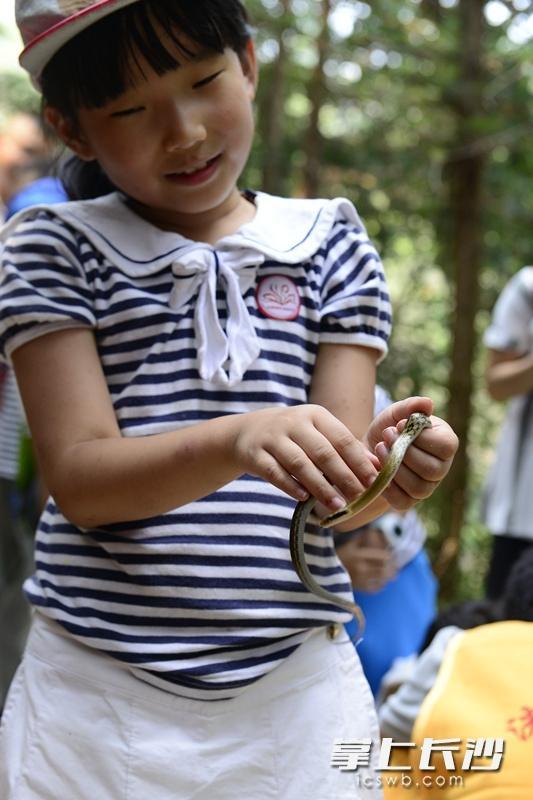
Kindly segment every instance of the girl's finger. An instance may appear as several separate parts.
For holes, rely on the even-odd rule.
[[[267,453],[265,453],[257,464],[256,474],[281,490],[297,501],[301,501],[306,500],[309,496],[309,492],[288,472],[282,467],[274,457]]]
[[[358,443],[354,450],[357,456],[352,455],[352,463],[356,461],[356,466],[351,467],[328,439],[320,432],[314,429],[308,429],[299,437],[298,444],[327,480],[331,484],[337,487],[343,498],[351,499],[361,493],[364,488],[361,478],[367,481],[367,486],[374,478],[377,470],[370,461],[366,450]]]
[[[402,420],[406,420],[411,413],[419,411],[429,415],[433,412],[433,402],[429,397],[411,397],[404,400],[393,403],[377,415],[370,424],[366,437],[369,447],[373,450],[378,442],[382,439],[382,433],[385,428],[392,427],[396,427]]]
[[[443,461],[451,462],[457,450],[458,444],[458,438],[450,426],[445,421],[438,417],[432,416],[431,418],[432,427],[425,430],[416,438],[416,446],[427,453]],[[405,427],[406,421],[402,421],[398,426],[400,431]]]
[[[445,461],[418,447],[416,442],[408,448],[401,465],[409,468],[410,470],[425,481],[433,482],[437,482],[442,480],[448,472],[451,460]],[[382,465],[389,455],[390,448],[386,447],[384,443],[380,443],[376,448],[376,454],[378,456]]]
[[[337,466],[341,465],[341,469],[348,468],[349,472],[356,475],[360,487],[370,485],[375,477],[378,464],[375,460],[372,452],[350,432],[344,424],[331,415],[327,415],[315,423],[317,429],[323,436],[341,459],[332,463]],[[348,484],[345,488],[340,476],[332,475],[332,480],[344,491],[348,492],[350,479],[349,475],[345,472],[345,480],[348,480]]]
[[[411,470],[406,466],[403,463],[389,487],[385,492],[385,496],[389,503],[397,510],[404,511],[411,507],[414,503],[425,499],[430,496],[439,484],[439,481],[433,482],[434,481],[425,480]]]
[[[291,440],[280,439],[278,443],[270,448],[269,453],[284,470],[313,496],[332,510],[338,510],[344,506],[346,501],[333,486],[328,479],[300,446]]]
[[[457,438],[450,427],[437,418],[433,418],[435,422],[432,428],[422,432],[408,449],[403,459],[403,463],[425,480],[433,482],[440,481],[446,476],[452,463],[456,447]],[[383,441],[376,446],[376,453],[383,464],[391,447],[400,434],[397,429],[389,427],[383,431]],[[398,427],[402,430],[405,424],[403,421]]]

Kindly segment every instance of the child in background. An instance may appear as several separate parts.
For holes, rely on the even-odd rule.
[[[357,646],[357,651],[374,697],[378,695],[382,679],[396,660],[406,658],[418,652],[428,627],[437,612],[437,583],[423,545],[425,529],[415,511],[411,510],[404,516],[391,512],[379,517],[360,530],[347,535],[352,537],[345,545],[343,533],[334,537],[339,558],[349,572],[354,591],[354,599],[363,612],[366,623],[362,638],[359,633],[355,619],[346,625],[348,633]],[[410,545],[400,541],[396,545],[393,536],[406,540],[411,539]]]
[[[504,287],[494,307],[491,322],[484,335],[484,342],[488,349],[486,380],[488,391],[494,400],[507,401],[507,408],[494,459],[486,481],[482,507],[483,520],[493,537],[491,557],[487,577],[487,596],[495,600],[502,596],[510,570],[522,553],[533,545],[533,494],[531,490],[531,476],[533,472],[533,266],[526,266],[519,270]]]
[[[21,402],[13,369],[1,363],[0,374],[0,654],[0,711],[3,707],[8,688],[21,658],[30,622],[30,609],[22,590],[23,580],[33,571],[33,538],[35,527],[41,508],[41,494]],[[48,176],[52,164],[53,142],[45,134],[40,119],[32,114],[16,113],[0,128],[0,189],[1,211],[4,221],[23,208],[35,203],[65,201],[67,197],[58,180]]]
[[[382,734],[397,741],[412,742],[412,747],[393,750],[391,762],[406,766],[412,779],[412,787],[390,786],[385,788],[385,799],[411,798],[413,786],[418,786],[416,796],[420,798],[509,798],[527,800],[531,797],[531,708],[529,699],[531,690],[531,657],[533,637],[533,549],[529,548],[513,565],[503,596],[498,604],[486,599],[461,603],[441,611],[428,632],[424,647],[410,675],[400,687],[385,700],[379,711]],[[423,743],[443,743],[456,767],[445,763],[440,746],[434,747],[429,759],[433,769],[429,774],[420,759]],[[451,782],[450,775],[459,779]]]
[[[3,721],[0,784],[4,796],[28,800],[143,798],[273,798],[318,800],[381,796],[377,788],[357,788],[356,774],[329,767],[333,738],[379,738],[371,696],[349,637],[328,638],[332,624],[345,622],[348,614],[306,592],[289,561],[288,533],[295,502],[311,494],[333,511],[371,482],[402,422],[413,410],[432,412],[429,398],[412,398],[392,405],[371,423],[376,362],[385,354],[391,317],[381,264],[352,205],[347,200],[290,201],[236,188],[251,147],[257,67],[244,9],[237,0],[119,0],[68,4],[59,0],[19,0],[18,21],[26,45],[21,60],[43,92],[46,119],[89,170],[75,170],[74,197],[87,197],[106,185],[108,195],[19,214],[4,232],[0,344],[14,364],[44,479],[51,493],[37,532],[36,571],[25,590],[37,610],[25,657],[12,687]],[[361,524],[389,507],[406,508],[431,493],[450,467],[457,440],[445,422],[435,419],[410,450],[391,488],[357,521]],[[317,530],[312,538],[314,567],[331,590],[350,597],[350,585],[327,536]]]

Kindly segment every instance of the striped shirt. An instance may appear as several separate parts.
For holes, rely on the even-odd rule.
[[[11,368],[7,367],[0,385],[0,477],[12,481],[17,479],[19,468],[19,456],[20,440],[25,424],[24,415],[14,372]]]
[[[307,402],[317,348],[322,341],[375,347],[384,356],[390,328],[390,306],[381,263],[351,203],[346,200],[286,200],[259,193],[253,196],[257,211],[253,221],[213,245],[188,240],[173,232],[161,231],[133,213],[119,195],[22,212],[5,230],[1,278],[0,350],[5,358],[24,342],[49,331],[79,326],[93,329],[117,419],[124,437],[162,433],[220,416],[276,406],[292,406]],[[346,613],[307,592],[294,571],[287,546],[294,501],[263,480],[245,474],[209,496],[153,518],[81,531],[70,523],[51,498],[40,520],[36,542],[36,571],[25,587],[31,601],[78,639],[127,663],[137,676],[157,686],[191,698],[218,699],[234,696],[285,659],[317,626],[346,621]],[[327,535],[310,528],[306,544],[312,571],[329,590],[351,598],[350,584]]]

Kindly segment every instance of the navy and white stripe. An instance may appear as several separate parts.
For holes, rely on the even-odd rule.
[[[25,425],[24,415],[14,372],[8,366],[0,386],[0,477],[12,481],[16,479],[19,471],[19,453],[21,436]]]
[[[390,307],[381,263],[349,201],[286,201],[259,194],[255,221],[213,247],[156,229],[130,211],[119,196],[61,206],[23,216],[5,241],[1,279],[0,344],[4,356],[35,336],[70,325],[93,329],[122,435],[137,436],[177,429],[218,416],[307,402],[314,361],[320,342],[363,344],[385,353],[390,326]],[[346,620],[346,614],[307,592],[294,572],[287,544],[294,502],[267,482],[245,475],[207,497],[152,519],[81,531],[67,521],[51,499],[41,519],[36,541],[36,573],[26,586],[30,600],[79,639],[126,662],[143,679],[185,696],[218,699],[234,695],[285,658],[318,626]],[[200,376],[196,318],[206,269],[199,278],[193,267],[200,257],[215,270],[221,260],[238,273],[243,299],[259,344],[259,353],[237,382],[207,381]],[[267,318],[256,302],[256,287],[269,275],[285,275],[297,288],[301,305],[295,320]],[[351,597],[348,580],[335,555],[329,536],[310,530],[308,541],[309,560],[315,574],[329,589]],[[216,308],[220,327],[228,337],[230,329],[225,281],[216,283]]]

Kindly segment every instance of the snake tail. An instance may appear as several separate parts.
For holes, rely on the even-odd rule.
[[[329,527],[349,519],[360,512],[381,495],[391,482],[396,474],[408,448],[424,429],[431,426],[431,422],[425,414],[415,412],[409,418],[403,431],[394,442],[387,459],[372,485],[355,500],[340,510],[322,519],[319,524],[324,527]],[[291,522],[290,535],[290,553],[296,571],[304,586],[313,594],[326,600],[330,603],[341,607],[350,612],[358,622],[360,635],[364,628],[364,615],[356,603],[345,599],[329,591],[315,580],[306,562],[304,543],[306,522],[317,502],[316,498],[312,497],[296,504]]]
[[[358,634],[361,635],[365,626],[365,621],[363,613],[359,606],[353,601],[349,601],[327,590],[316,581],[309,568],[305,556],[304,541],[305,525],[317,501],[313,496],[306,500],[298,503],[296,507],[292,518],[289,544],[291,557],[295,570],[303,584],[310,592],[334,605],[342,607],[357,619],[358,627]]]

